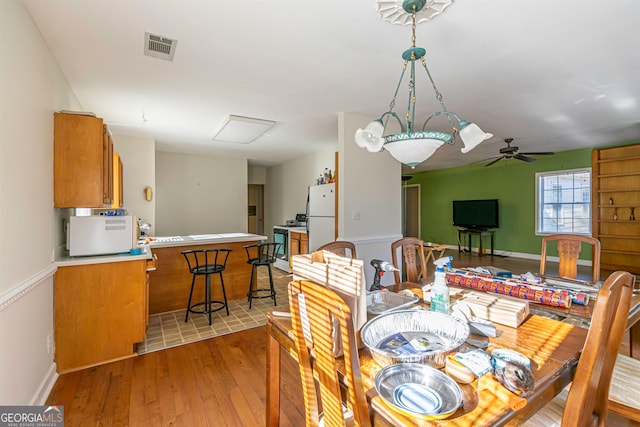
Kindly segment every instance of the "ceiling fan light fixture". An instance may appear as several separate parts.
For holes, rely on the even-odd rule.
[[[413,168],[432,156],[442,144],[453,144],[457,134],[465,145],[461,152],[466,153],[485,140],[491,138],[492,134],[483,132],[477,125],[463,120],[446,108],[442,95],[437,88],[425,61],[426,49],[416,46],[416,23],[423,19],[428,20],[442,12],[453,0],[377,0],[378,10],[383,18],[393,23],[412,24],[412,46],[401,54],[404,61],[402,72],[388,110],[364,129],[357,129],[354,138],[358,146],[372,152],[376,152],[383,148],[397,160]],[[438,101],[440,109],[428,116],[421,127],[416,126],[416,64],[424,69]],[[397,97],[407,71],[409,72],[407,112],[402,114],[404,121],[394,110]],[[427,129],[427,124],[431,119],[441,115],[446,117],[451,130],[446,132]],[[388,121],[392,118],[399,123],[400,132],[386,134]]]

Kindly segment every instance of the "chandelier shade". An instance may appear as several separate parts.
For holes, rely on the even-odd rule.
[[[415,167],[433,155],[436,150],[445,143],[442,139],[436,138],[427,138],[416,135],[413,138],[411,134],[407,134],[407,139],[399,139],[395,141],[387,142],[384,147],[395,159],[411,167]]]
[[[397,160],[413,168],[431,157],[439,147],[445,144],[454,144],[457,135],[465,146],[460,151],[466,154],[482,142],[494,136],[482,131],[478,125],[462,119],[456,114],[447,110],[442,95],[437,88],[425,61],[426,49],[416,46],[416,20],[423,8],[432,8],[435,4],[439,6],[436,14],[430,14],[429,19],[443,11],[452,1],[416,0],[377,0],[379,11],[383,8],[387,11],[393,9],[393,18],[388,14],[381,14],[383,18],[395,23],[404,23],[406,17],[412,25],[412,46],[401,54],[404,62],[398,84],[388,110],[377,119],[368,124],[364,129],[358,128],[355,134],[355,141],[358,146],[372,152],[387,151]],[[424,69],[434,91],[440,109],[428,116],[421,126],[416,126],[415,108],[417,99],[416,92],[416,63]],[[408,69],[409,77],[407,110],[402,121],[394,110],[397,97]],[[441,115],[447,119],[450,131],[429,130],[426,125],[433,119]],[[391,134],[386,132],[388,123],[392,118],[399,123],[400,132]]]

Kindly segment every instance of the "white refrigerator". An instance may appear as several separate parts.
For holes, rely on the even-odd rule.
[[[307,212],[307,230],[309,245],[309,253],[316,251],[318,247],[324,244],[335,240],[335,183],[319,185],[310,186],[308,191]]]

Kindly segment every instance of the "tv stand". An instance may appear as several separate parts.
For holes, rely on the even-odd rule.
[[[480,256],[484,256],[483,245],[483,236],[490,236],[490,253],[493,257],[494,253],[494,230],[482,229],[470,229],[458,228],[458,251],[462,253],[461,243],[465,236],[467,237],[467,248],[463,249],[466,251],[471,252],[472,246],[472,235],[479,235],[479,241],[478,252]]]

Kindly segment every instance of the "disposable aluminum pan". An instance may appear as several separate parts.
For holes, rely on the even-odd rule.
[[[462,404],[463,397],[462,392],[458,384],[446,374],[429,366],[422,364],[403,363],[384,367],[378,373],[375,379],[375,387],[379,395],[395,410],[410,417],[415,417],[428,420],[444,419],[453,414]]]
[[[447,354],[457,351],[469,336],[469,328],[467,323],[448,315],[431,311],[414,309],[393,311],[378,316],[368,321],[362,328],[360,333],[363,343],[370,351],[374,359],[379,365],[384,366],[400,363],[417,363],[426,364],[438,369],[445,366]]]
[[[380,290],[380,291],[367,292],[367,311],[369,315],[379,315],[394,310],[398,310],[409,307],[420,300],[416,295],[409,296],[399,293]]]

